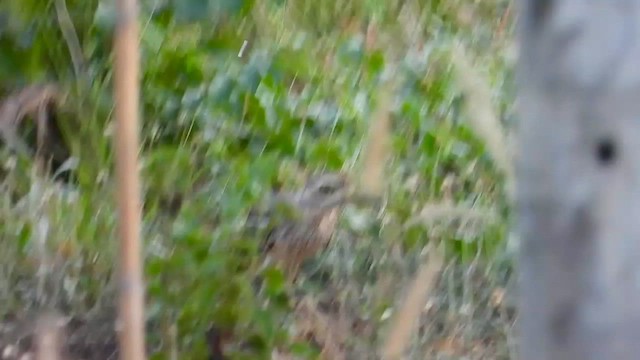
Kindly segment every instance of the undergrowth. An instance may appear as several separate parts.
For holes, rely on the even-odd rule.
[[[228,356],[240,359],[272,358],[276,352],[314,359],[328,342],[295,336],[301,325],[293,307],[301,292],[329,313],[349,321],[345,344],[350,359],[373,359],[395,306],[421,261],[423,249],[431,242],[443,242],[447,262],[412,343],[409,357],[416,360],[434,352],[452,358],[510,358],[512,313],[504,296],[511,274],[511,255],[506,245],[509,215],[504,173],[496,166],[483,139],[473,131],[474,110],[463,110],[468,97],[452,70],[451,49],[458,43],[466,47],[472,63],[491,88],[492,106],[507,129],[512,120],[512,49],[506,1],[310,1],[193,0],[170,2],[146,0],[141,3],[141,155],[144,203],[143,227],[149,346],[152,359],[169,359],[172,352],[185,359],[205,359],[207,351],[207,331],[212,325],[225,335]],[[73,23],[66,23],[54,1],[4,0],[0,5],[0,89],[5,95],[30,83],[56,82],[66,97],[51,114],[68,154],[46,178],[36,173],[34,159],[2,149],[0,216],[0,298],[4,317],[52,306],[68,315],[92,316],[114,310],[117,249],[113,155],[112,39],[115,14],[111,0],[60,0]],[[384,84],[391,78],[396,85],[391,104],[390,152],[385,166],[383,202],[376,207],[353,205],[344,210],[332,246],[304,267],[304,280],[297,289],[289,288],[278,268],[262,268],[256,237],[244,231],[246,214],[274,187],[295,188],[308,173],[322,170],[358,173],[366,136]],[[455,204],[484,213],[474,224],[451,214],[436,222],[420,212],[426,204]],[[20,127],[25,139],[36,130],[27,120]],[[265,280],[261,292],[253,286],[258,276]]]

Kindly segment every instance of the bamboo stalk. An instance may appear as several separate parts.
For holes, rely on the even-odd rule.
[[[117,195],[119,216],[120,254],[120,266],[119,271],[120,289],[118,329],[121,359],[130,360],[140,360],[145,358],[144,317],[144,293],[142,273],[142,263],[139,238],[141,217],[140,194],[140,186],[137,157],[139,144],[138,133],[139,87],[139,51],[138,47],[139,27],[137,21],[138,9],[136,0],[117,0],[118,21],[115,31],[114,49],[115,55],[115,82],[114,86],[115,112],[117,123],[114,144],[116,153]]]

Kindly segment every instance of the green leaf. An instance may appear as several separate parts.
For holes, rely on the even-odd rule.
[[[265,289],[269,297],[280,295],[286,291],[285,285],[286,281],[285,277],[282,271],[274,267],[270,267],[265,270],[263,274],[264,279],[265,283]]]
[[[226,15],[234,15],[239,14],[248,7],[252,5],[252,1],[246,0],[173,0],[172,3],[175,13],[176,18],[180,21],[192,22],[195,21],[209,20],[215,22],[221,19]]]
[[[296,342],[291,345],[289,349],[292,355],[302,357],[306,359],[318,359],[320,356],[320,350],[316,347],[308,343],[304,342]]]

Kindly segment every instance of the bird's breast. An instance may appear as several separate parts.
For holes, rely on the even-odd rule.
[[[328,238],[332,236],[332,235],[335,230],[338,218],[338,209],[333,209],[324,215],[321,219],[318,225],[318,234],[324,238]]]

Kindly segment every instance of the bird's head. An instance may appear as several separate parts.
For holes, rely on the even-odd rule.
[[[302,206],[306,208],[311,208],[327,210],[342,206],[346,201],[348,197],[348,179],[344,174],[338,173],[325,173],[310,177],[307,183],[299,193],[298,198]]]

